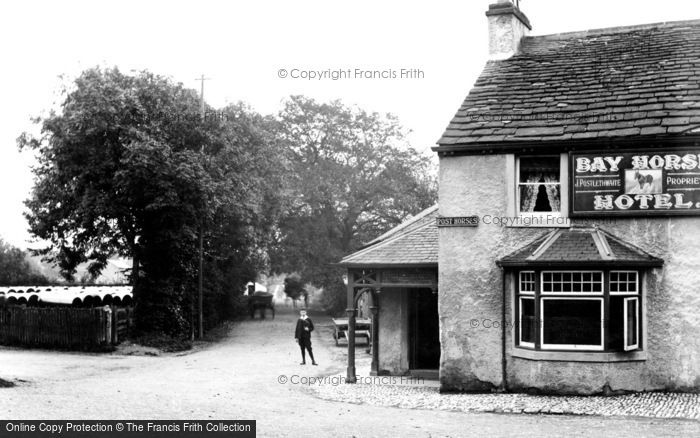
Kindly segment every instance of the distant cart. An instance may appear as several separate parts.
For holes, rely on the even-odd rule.
[[[355,325],[355,339],[362,337],[366,338],[367,345],[370,343],[371,335],[371,320],[367,318],[357,318]],[[334,331],[334,337],[336,345],[339,345],[339,340],[344,339],[348,342],[348,318],[334,318],[333,321],[335,330]]]
[[[260,292],[258,291],[248,297],[248,308],[251,318],[255,318],[255,314],[258,310],[260,311],[261,319],[265,319],[267,309],[271,310],[273,320],[275,316],[275,310],[274,306],[273,295],[269,293],[265,292]]]

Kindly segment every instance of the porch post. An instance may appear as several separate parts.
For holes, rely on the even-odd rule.
[[[378,376],[378,367],[379,363],[378,352],[379,345],[378,344],[378,321],[379,299],[380,288],[372,290],[371,297],[372,302],[371,303],[370,309],[372,316],[371,324],[372,350],[371,370],[370,375],[374,376]]]
[[[355,350],[355,308],[354,285],[354,280],[349,269],[348,268],[347,276],[348,274],[347,293],[347,305],[346,312],[348,316],[348,359],[346,383],[356,383]]]

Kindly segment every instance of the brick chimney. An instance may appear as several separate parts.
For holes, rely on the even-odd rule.
[[[492,60],[499,60],[509,58],[518,52],[521,38],[526,35],[532,28],[527,17],[519,10],[518,0],[515,0],[515,5],[512,1],[506,0],[498,0],[496,4],[491,4],[486,14],[489,24],[489,58]]]

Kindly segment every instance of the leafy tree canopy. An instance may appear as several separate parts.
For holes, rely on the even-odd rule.
[[[24,251],[9,244],[0,237],[0,285],[5,286],[23,286],[44,285],[48,284],[49,279],[41,273],[40,268],[28,258],[28,254]]]
[[[157,211],[171,210],[177,214],[195,215],[204,191],[203,186],[197,181],[207,179],[197,151],[211,140],[199,116],[199,103],[195,93],[158,76],[145,72],[135,76],[124,75],[116,69],[103,70],[96,68],[84,72],[75,82],[73,88],[64,90],[66,97],[59,112],[37,121],[42,126],[42,135],[39,139],[24,134],[18,139],[19,147],[36,150],[39,164],[35,169],[36,185],[27,204],[30,229],[35,236],[50,242],[50,249],[55,251],[52,259],[58,263],[65,277],[71,277],[79,263],[92,260],[91,271],[99,272],[110,255],[135,256],[139,249],[139,236],[143,236],[147,218]]]
[[[306,291],[304,285],[299,275],[292,275],[284,278],[284,290],[285,294],[293,300],[297,300],[301,298],[306,295]]]
[[[267,132],[272,119],[261,117],[242,105],[232,105],[215,114],[208,106],[207,113],[218,117],[200,117],[200,100],[195,91],[146,71],[130,77],[114,69],[103,70],[96,68],[84,72],[68,90],[60,112],[38,120],[43,130],[39,139],[25,134],[18,139],[19,146],[36,151],[39,163],[35,169],[36,185],[27,204],[30,229],[35,236],[50,243],[43,253],[59,265],[65,278],[73,277],[77,264],[89,260],[91,273],[98,274],[112,255],[117,254],[134,259],[132,278],[135,283],[136,315],[144,329],[176,332],[185,330],[188,304],[196,287],[198,235],[204,230],[209,299],[208,309],[219,309],[223,285],[236,290],[250,278],[240,278],[256,271],[266,258],[262,254],[270,227],[260,225],[262,216],[278,210],[276,200],[280,191],[264,158],[275,153],[275,138]]]
[[[436,188],[430,159],[407,146],[404,131],[394,116],[371,113],[336,102],[322,103],[299,96],[291,97],[277,117],[263,117],[244,105],[232,105],[215,112],[206,106],[208,117],[201,117],[198,93],[164,77],[145,72],[127,76],[116,69],[93,68],[82,73],[65,93],[61,109],[35,121],[41,125],[41,136],[21,135],[18,140],[20,148],[34,151],[38,159],[35,187],[27,203],[30,232],[49,244],[41,252],[60,267],[63,277],[72,278],[78,264],[88,261],[91,275],[97,276],[112,255],[133,258],[132,280],[135,284],[136,316],[141,329],[177,333],[186,331],[197,275],[197,242],[202,234],[205,253],[205,321],[216,321],[230,314],[232,291],[238,291],[269,265],[277,272],[300,272],[300,282],[324,287],[335,298],[342,292],[341,273],[329,265],[374,237],[435,202]]]
[[[340,269],[329,266],[375,237],[436,202],[436,183],[430,158],[409,147],[405,139],[405,131],[394,116],[367,112],[361,109],[345,106],[339,100],[324,104],[301,96],[292,96],[279,114],[279,133],[288,154],[290,166],[288,202],[279,226],[278,240],[273,252],[273,267],[280,272],[299,272],[304,280],[323,287],[337,299],[329,307],[342,308],[342,297],[337,297],[343,289]]]

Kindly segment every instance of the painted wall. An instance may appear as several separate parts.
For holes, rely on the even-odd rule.
[[[477,228],[441,228],[439,235],[439,299],[442,352],[440,372],[441,387],[445,391],[484,391],[502,386],[501,322],[502,318],[502,274],[495,262],[499,258],[530,242],[552,228],[513,228],[493,224],[493,217],[507,216],[506,185],[506,155],[487,155],[483,156],[440,157],[439,215],[444,216],[461,216],[478,215],[492,224],[481,223]],[[541,361],[512,358],[513,342],[510,330],[507,339],[507,385],[514,390],[538,389],[550,392],[598,393],[606,390],[700,390],[700,246],[700,217],[672,218],[587,220],[585,224],[594,224],[664,260],[664,267],[648,273],[646,288],[646,360],[642,362],[593,363]],[[506,322],[512,322],[512,292],[508,286]]]
[[[409,290],[394,288],[384,288],[381,293],[379,299],[379,368],[380,374],[403,375],[409,372],[408,356],[408,296]]]

